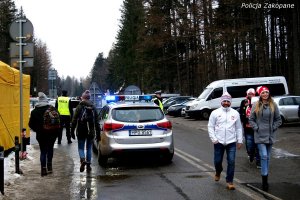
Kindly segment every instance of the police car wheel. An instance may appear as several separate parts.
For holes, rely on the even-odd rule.
[[[173,157],[174,153],[165,153],[162,158],[163,158],[163,162],[167,164],[172,162]]]

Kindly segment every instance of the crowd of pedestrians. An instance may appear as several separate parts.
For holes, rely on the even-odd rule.
[[[41,176],[45,176],[53,172],[52,163],[54,152],[54,144],[57,139],[57,144],[61,144],[64,127],[66,130],[66,137],[69,145],[73,142],[70,138],[75,139],[75,135],[78,140],[78,152],[80,160],[80,172],[84,171],[86,166],[87,171],[91,172],[92,142],[95,134],[99,135],[100,128],[97,122],[98,118],[98,114],[94,105],[90,100],[90,92],[88,89],[82,94],[80,103],[76,107],[74,115],[73,112],[73,108],[70,99],[67,95],[67,91],[63,90],[61,96],[57,98],[55,107],[50,104],[46,95],[40,91],[38,94],[38,101],[31,113],[29,121],[29,126],[36,134],[36,138],[40,148],[40,154]],[[89,112],[92,116],[92,120],[89,122]]]
[[[252,163],[255,159],[257,168],[259,168],[261,172],[262,182],[262,189],[267,192],[269,187],[268,181],[271,151],[272,146],[275,141],[275,135],[276,131],[282,123],[277,104],[273,101],[268,88],[264,86],[259,86],[256,91],[252,88],[249,88],[246,92],[246,98],[241,103],[239,113],[235,110],[231,108],[231,97],[229,93],[225,92],[221,97],[221,107],[213,111],[210,116],[208,123],[208,130],[209,136],[214,146],[215,181],[219,181],[221,173],[223,170],[222,163],[224,154],[226,151],[227,159],[227,167],[226,176],[227,188],[231,190],[235,189],[233,182],[235,162],[235,156],[236,148],[240,149],[243,142],[243,132],[244,135],[249,162]],[[258,101],[253,103],[251,101],[256,92],[258,95]]]
[[[232,97],[227,91],[221,97],[220,107],[212,112],[209,118],[208,125],[208,133],[214,147],[214,157],[215,175],[214,180],[219,182],[223,168],[223,158],[226,152],[227,167],[226,172],[226,179],[227,187],[230,191],[235,189],[233,182],[234,178],[236,149],[241,149],[243,142],[243,138],[245,138],[246,149],[248,158],[250,163],[256,162],[256,167],[260,169],[262,178],[262,189],[267,191],[269,187],[268,183],[271,149],[275,141],[275,135],[276,131],[282,123],[277,104],[272,99],[269,89],[265,86],[261,86],[256,89],[250,88],[245,92],[246,96],[240,105],[239,112],[231,107]],[[38,102],[35,107],[30,116],[29,125],[32,130],[36,132],[36,138],[40,147],[41,177],[53,172],[52,171],[53,146],[57,138],[59,144],[61,144],[63,128],[66,128],[66,136],[69,144],[73,143],[71,138],[75,139],[75,134],[78,140],[78,151],[80,162],[80,172],[83,172],[86,167],[87,173],[91,171],[92,144],[94,136],[100,134],[100,129],[98,121],[98,114],[94,105],[90,100],[90,91],[87,90],[82,94],[80,103],[76,107],[74,114],[69,97],[67,97],[67,91],[62,91],[62,96],[58,97],[55,107],[51,106],[48,102],[47,96],[41,92],[38,93]],[[48,109],[55,116],[56,111],[58,116],[58,124],[46,124]],[[161,108],[161,93],[159,90],[156,94],[156,104]],[[251,102],[256,93],[258,94],[258,102]],[[299,118],[300,116],[300,105],[299,107]],[[51,121],[55,122],[54,117]]]

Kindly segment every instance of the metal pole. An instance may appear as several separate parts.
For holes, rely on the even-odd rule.
[[[4,147],[2,146],[0,146],[0,190],[2,194],[3,196],[4,194]]]
[[[52,97],[54,100],[54,80],[52,78]]]
[[[20,174],[19,161],[19,153],[20,149],[19,138],[18,136],[15,136],[15,165],[16,173]]]
[[[20,77],[20,128],[19,133],[21,138],[21,135],[23,127],[23,80],[22,65],[24,61],[23,60],[23,38],[26,38],[23,35],[23,29],[22,31],[23,24],[21,24],[26,22],[26,20],[24,19],[20,19],[18,20],[19,26],[19,59]],[[21,147],[22,148],[22,144]],[[20,150],[22,151],[22,149]]]

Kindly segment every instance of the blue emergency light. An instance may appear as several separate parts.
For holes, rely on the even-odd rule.
[[[106,96],[106,99],[107,103],[122,101],[132,101],[130,102],[143,101],[148,102],[152,100],[152,96],[150,95],[114,95],[110,96]]]

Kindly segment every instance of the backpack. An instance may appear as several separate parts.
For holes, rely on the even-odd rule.
[[[83,105],[80,112],[78,119],[78,123],[79,129],[87,129],[88,137],[89,138],[94,138],[95,132],[95,115],[94,110],[92,106],[87,106]]]
[[[251,114],[252,104],[251,105],[249,101],[248,104],[248,105],[245,110],[245,116],[248,120]],[[251,127],[248,121],[247,122],[246,127]]]
[[[54,107],[50,105],[44,113],[43,118],[43,128],[46,130],[50,130],[59,129],[60,127],[60,116],[58,112]]]

